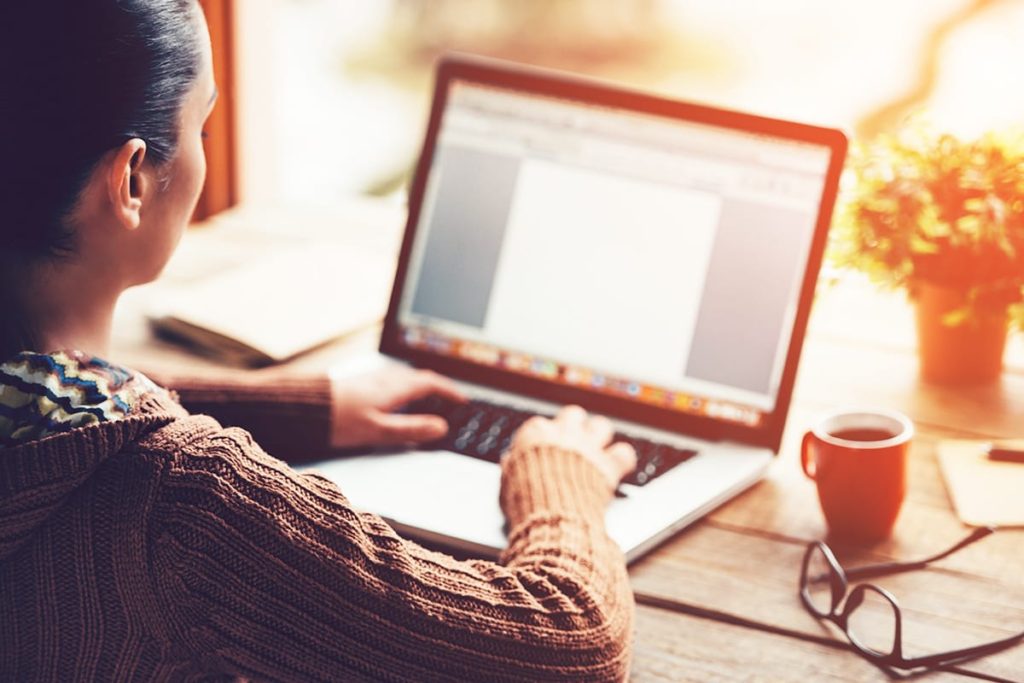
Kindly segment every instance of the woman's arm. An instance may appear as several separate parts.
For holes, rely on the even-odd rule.
[[[375,445],[427,441],[442,437],[448,428],[445,421],[437,415],[398,414],[391,411],[409,402],[433,394],[439,394],[455,402],[466,399],[451,380],[429,370],[418,370],[396,363],[361,375],[330,378],[328,374],[298,376],[260,371],[223,369],[198,375],[146,372],[151,379],[176,393],[183,406],[192,413],[210,415],[226,426],[240,427],[250,432],[265,449],[286,462],[300,462],[327,458],[337,454],[339,450]]]
[[[251,433],[264,448],[284,460],[292,462],[327,458],[332,450],[332,384],[327,374],[298,376],[268,375],[258,371],[223,369],[196,374],[145,371],[146,375],[159,385],[171,390],[190,413],[210,415],[223,425],[239,427]]]
[[[604,475],[580,453],[543,445],[514,450],[502,461],[501,505],[510,523],[509,544],[497,563],[480,560],[459,561],[401,538],[380,516],[354,509],[334,484],[314,474],[299,474],[265,453],[240,429],[224,429],[182,447],[167,466],[150,518],[151,570],[158,601],[178,642],[213,671],[276,680],[623,680],[629,671],[635,610],[623,553],[605,532],[603,517],[613,491]],[[424,490],[423,505],[445,492]]]

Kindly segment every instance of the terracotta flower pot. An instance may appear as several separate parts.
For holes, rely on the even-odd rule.
[[[951,385],[973,384],[993,381],[1001,375],[1008,332],[1008,318],[1006,309],[994,311],[979,311],[960,324],[948,325],[942,320],[946,314],[962,307],[966,301],[964,291],[942,287],[926,282],[919,282],[913,287],[911,299],[916,303],[916,318],[921,378],[929,382]]]

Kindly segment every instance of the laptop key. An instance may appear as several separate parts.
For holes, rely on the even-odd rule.
[[[422,445],[428,448],[440,448],[496,463],[507,449],[516,430],[535,413],[518,409],[511,406],[474,399],[464,403],[453,402],[435,395],[406,404],[399,412],[436,414],[446,418],[449,424],[449,432],[444,438]],[[697,454],[694,450],[681,449],[645,438],[616,432],[612,441],[624,441],[633,446],[637,456],[637,467],[621,481],[641,487]],[[617,489],[616,496],[623,497],[624,493]]]

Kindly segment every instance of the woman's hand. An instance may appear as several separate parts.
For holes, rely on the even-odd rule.
[[[461,402],[467,399],[451,380],[433,371],[413,369],[405,365],[397,364],[356,376],[332,379],[332,409],[331,444],[335,449],[367,445],[394,445],[433,440],[442,437],[447,432],[448,426],[444,418],[436,415],[392,413],[393,410],[411,401],[433,394],[438,394],[448,399]]]
[[[579,452],[596,465],[602,471],[612,488],[616,487],[622,478],[636,468],[637,460],[634,447],[624,442],[609,443],[614,433],[614,427],[608,418],[597,415],[590,415],[579,405],[570,405],[562,408],[553,419],[535,416],[524,422],[513,436],[512,447],[525,448],[534,445],[548,444]]]

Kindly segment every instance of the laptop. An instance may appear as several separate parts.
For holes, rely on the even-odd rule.
[[[612,419],[617,435],[635,446],[639,465],[620,485],[606,512],[606,529],[630,562],[760,479],[779,449],[847,143],[841,131],[657,97],[588,78],[476,57],[448,56],[438,64],[432,109],[410,196],[408,219],[377,357],[435,370],[456,380],[472,401],[459,406],[428,398],[406,410],[446,415],[451,429],[443,440],[411,449],[388,449],[316,463],[313,468],[337,483],[355,507],[381,515],[402,535],[493,560],[507,544],[505,520],[498,504],[500,457],[516,427],[532,414],[552,415],[570,402]]]

